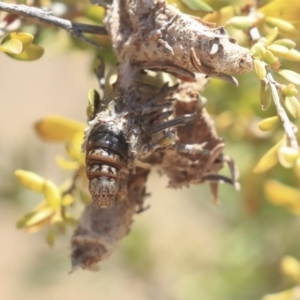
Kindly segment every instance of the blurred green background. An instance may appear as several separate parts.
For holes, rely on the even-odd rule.
[[[265,135],[260,132],[257,126],[259,119],[274,115],[274,111],[261,112],[259,98],[259,85],[253,74],[240,76],[238,89],[218,80],[211,80],[203,95],[208,99],[207,108],[212,115],[219,133],[226,141],[225,153],[233,157],[241,172],[241,191],[235,191],[232,187],[225,185],[220,186],[220,205],[216,206],[210,200],[211,196],[206,184],[176,191],[167,189],[167,180],[154,170],[148,183],[148,190],[151,194],[145,204],[152,204],[150,209],[136,216],[130,232],[110,258],[102,263],[100,272],[80,271],[67,275],[70,268],[70,230],[64,238],[59,238],[54,249],[50,249],[44,241],[44,232],[28,235],[15,229],[15,221],[41,201],[39,196],[18,186],[13,175],[14,169],[25,169],[38,173],[58,184],[71,175],[57,167],[55,160],[56,154],[64,154],[63,144],[42,143],[34,134],[33,124],[46,115],[57,114],[86,122],[87,90],[99,87],[90,70],[92,58],[91,52],[62,50],[53,44],[46,46],[46,53],[39,61],[27,63],[13,60],[2,54],[0,58],[0,136],[0,235],[2,240],[0,254],[0,299],[54,299],[153,300],[256,300],[269,293],[274,293],[293,286],[280,272],[280,260],[287,254],[300,260],[300,246],[299,239],[300,221],[298,217],[266,201],[263,191],[264,180],[275,177],[282,182],[295,186],[299,185],[292,171],[278,167],[264,175],[253,174],[252,170],[258,160],[279,138],[278,134]],[[292,70],[300,72],[295,64]],[[78,213],[83,207],[77,206]]]

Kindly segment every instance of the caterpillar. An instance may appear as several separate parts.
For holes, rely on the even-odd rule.
[[[91,131],[87,139],[86,146],[86,173],[89,180],[89,191],[93,199],[94,203],[97,207],[106,207],[111,205],[115,200],[116,195],[119,189],[120,170],[124,167],[125,163],[128,158],[128,144],[123,132],[117,128],[113,124],[101,123],[97,123]]]

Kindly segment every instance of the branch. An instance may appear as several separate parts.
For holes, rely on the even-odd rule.
[[[298,150],[299,148],[297,140],[294,129],[293,130],[293,125],[289,119],[284,109],[281,104],[280,99],[277,88],[276,87],[276,83],[273,78],[273,77],[269,72],[267,75],[268,83],[272,96],[273,102],[275,106],[278,116],[280,119],[283,125],[286,134],[290,143],[291,148]]]
[[[276,109],[278,117],[279,117],[283,125],[285,133],[289,141],[290,145],[290,147],[298,151],[299,148],[297,140],[293,126],[293,124],[289,119],[287,114],[281,104],[280,98],[277,87],[278,85],[276,81],[274,79],[271,73],[267,71],[266,80],[267,78],[267,83],[270,89],[274,105]],[[261,37],[260,33],[257,27],[254,27],[249,30],[249,35],[252,41],[258,41]],[[250,16],[255,14],[255,11],[251,10],[249,14]]]
[[[106,10],[106,27],[112,39],[113,47],[120,62],[127,61],[141,68],[168,72],[186,81],[195,81],[195,73],[206,74],[210,77],[218,77],[236,85],[238,83],[230,75],[246,73],[252,71],[253,65],[249,50],[238,45],[227,33],[223,27],[216,27],[198,18],[194,18],[182,13],[175,7],[167,4],[165,0],[142,0],[117,0]]]
[[[99,45],[91,40],[85,37],[82,33],[87,33],[101,35],[107,35],[106,29],[102,26],[83,24],[64,19],[51,15],[51,12],[38,8],[34,7],[30,7],[25,5],[20,5],[4,3],[5,2],[0,1],[0,11],[5,11],[5,12],[14,14],[28,18],[34,19],[44,23],[59,27],[65,30],[74,36],[94,46],[99,47]]]

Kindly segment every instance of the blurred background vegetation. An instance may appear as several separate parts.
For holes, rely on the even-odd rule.
[[[281,264],[282,259],[288,255],[300,260],[299,230],[300,224],[298,206],[289,206],[283,201],[276,206],[265,194],[265,187],[268,180],[275,179],[297,190],[299,186],[299,179],[291,169],[285,169],[279,165],[264,174],[254,174],[253,169],[259,160],[281,137],[283,132],[280,127],[273,132],[263,133],[258,128],[259,121],[276,113],[273,108],[265,112],[260,109],[259,93],[260,85],[254,74],[238,76],[239,87],[233,87],[224,82],[212,79],[203,93],[207,100],[206,107],[215,122],[218,134],[226,140],[225,153],[233,157],[240,170],[242,187],[239,193],[226,184],[220,187],[220,205],[216,206],[210,200],[211,196],[206,184],[176,191],[166,188],[167,180],[153,171],[147,187],[152,196],[146,202],[152,205],[150,209],[136,217],[130,233],[111,257],[101,264],[101,271],[97,273],[79,271],[69,276],[69,242],[71,230],[50,249],[44,241],[44,232],[28,235],[16,230],[14,222],[42,200],[40,196],[19,186],[13,175],[14,169],[24,169],[32,171],[59,184],[73,174],[56,167],[55,158],[57,154],[65,155],[63,144],[42,142],[33,132],[33,124],[45,116],[56,114],[86,123],[87,90],[99,87],[92,71],[96,51],[92,47],[69,37],[67,33],[51,28],[39,31],[28,22],[22,31],[31,32],[36,36],[35,42],[44,48],[45,52],[41,59],[33,62],[21,62],[0,54],[0,96],[1,100],[0,119],[0,193],[1,207],[0,230],[2,241],[0,261],[1,299],[78,299],[183,300],[209,299],[216,300],[251,300],[260,299],[265,295],[293,288],[297,282],[297,261],[292,261],[290,269]],[[61,1],[73,9],[75,13],[63,16],[82,22],[96,22],[101,9],[89,5],[87,1]],[[225,7],[243,8],[254,1],[228,1],[208,0],[208,4],[218,11]],[[110,64],[116,62],[106,38],[98,39],[98,43],[107,43],[107,49],[101,53]],[[228,26],[227,30],[247,47],[246,35]],[[295,300],[290,292],[263,299],[274,300]],[[285,67],[300,73],[299,63],[283,61]],[[300,204],[300,195],[293,193],[285,196]],[[78,216],[84,205],[77,203],[74,210]],[[187,10],[186,1],[176,3]],[[43,6],[50,5],[51,1],[39,1]],[[261,5],[276,1],[259,1]],[[285,192],[278,189],[278,195]]]

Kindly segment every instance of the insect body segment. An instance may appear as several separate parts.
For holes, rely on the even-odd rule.
[[[115,200],[119,187],[120,170],[123,168],[128,156],[128,144],[124,135],[114,124],[104,123],[97,123],[92,129],[87,139],[86,148],[86,163],[87,167],[86,171],[89,182],[89,190],[94,202],[95,206],[102,208],[110,206]]]

